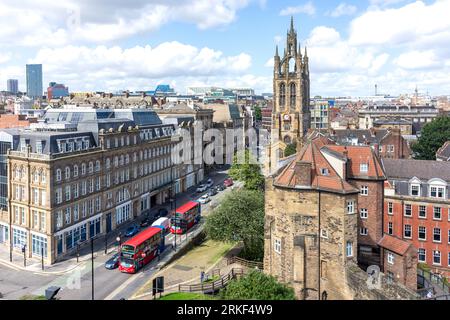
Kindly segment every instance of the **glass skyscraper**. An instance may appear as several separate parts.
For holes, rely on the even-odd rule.
[[[17,94],[18,92],[18,80],[16,79],[8,79],[7,82],[7,91],[13,93],[13,94]]]
[[[31,98],[38,98],[42,97],[43,93],[43,83],[42,68],[42,64],[27,64],[26,67],[26,75],[27,95]]]

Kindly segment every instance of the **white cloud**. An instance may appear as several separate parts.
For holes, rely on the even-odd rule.
[[[158,81],[167,81],[200,78],[221,77],[230,79],[234,78],[238,79],[247,73],[252,63],[251,57],[245,53],[232,56],[225,56],[222,52],[205,47],[199,48],[177,42],[165,42],[155,47],[145,46],[137,46],[125,49],[118,46],[108,47],[103,45],[92,48],[85,46],[67,46],[59,48],[46,48],[39,50],[35,57],[27,62],[34,63],[43,63],[44,78],[50,81],[56,79],[75,90],[93,89],[98,90],[127,88],[144,89]]]
[[[443,37],[450,42],[450,19],[448,19],[448,12],[450,12],[450,0],[441,0],[428,5],[421,1],[409,4],[397,9],[376,9],[370,10],[352,21],[350,28],[350,42],[355,45],[385,45],[418,44],[427,40],[428,37]]]
[[[430,69],[444,66],[443,65],[444,61],[439,59],[436,54],[433,50],[428,50],[424,51],[413,51],[404,53],[400,55],[394,62],[400,67],[413,70],[416,69]]]
[[[283,16],[293,15],[303,13],[309,15],[314,15],[316,11],[314,4],[310,1],[302,5],[296,6],[290,6],[285,8],[280,11],[280,15]]]
[[[265,67],[269,68],[273,68],[274,66],[274,58],[272,57],[271,59],[270,57],[264,65]]]
[[[324,26],[319,26],[314,28],[311,32],[307,41],[307,45],[310,46],[318,46],[331,45],[339,41],[340,41],[340,34],[333,28],[328,27]]]
[[[357,11],[357,7],[349,4],[344,3],[340,3],[333,11],[329,12],[328,13],[329,16],[334,17],[338,17],[346,15],[354,15]]]
[[[0,7],[0,44],[9,45],[16,45],[39,46],[45,43],[48,46],[63,46],[69,43],[91,41],[96,43],[110,41],[128,37],[133,35],[156,30],[169,22],[176,21],[195,25],[200,29],[205,29],[225,26],[236,20],[238,11],[246,7],[253,2],[264,6],[265,1],[257,0],[188,0],[184,1],[170,0],[147,0],[115,1],[111,2],[106,0],[92,1],[63,0],[58,2],[46,0],[37,2],[26,0],[18,2],[14,0],[2,0]]]

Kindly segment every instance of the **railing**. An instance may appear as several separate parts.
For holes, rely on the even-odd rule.
[[[422,285],[423,287],[426,284],[430,285],[434,288],[438,288],[438,289],[442,290],[443,294],[446,295],[450,295],[450,288],[448,284],[444,282],[442,278],[439,276],[435,274],[430,271],[425,271],[421,269],[417,268],[418,279],[418,283]]]
[[[227,259],[227,265],[230,265],[234,263],[237,263],[245,267],[255,269],[253,268],[257,268],[261,270],[263,269],[263,263],[261,262],[255,261],[251,261],[240,258],[236,256],[233,256]]]
[[[210,293],[214,293],[220,289],[224,288],[231,280],[243,275],[244,275],[244,270],[241,268],[233,268],[229,273],[223,276],[219,279],[212,282],[204,282],[199,284],[187,285],[182,285],[180,284],[178,288],[179,292],[195,292]]]

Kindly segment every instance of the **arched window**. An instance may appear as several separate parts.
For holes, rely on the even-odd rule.
[[[100,162],[98,159],[95,164],[95,171],[98,172],[100,171],[100,165],[101,167]]]
[[[290,59],[289,62],[289,73],[293,73],[296,72],[296,68],[295,61],[294,59]]]
[[[66,167],[65,170],[65,179],[70,179],[70,167]]]
[[[285,144],[291,144],[291,140],[290,136],[285,136],[284,139],[283,138]]]
[[[78,165],[74,165],[73,170],[73,176],[76,177],[78,176]]]
[[[57,169],[56,172],[56,181],[61,181],[61,169]]]
[[[89,173],[93,173],[94,169],[94,166],[92,162],[89,162]]]
[[[291,83],[290,86],[290,106],[295,106],[296,104],[296,87],[295,83]]]
[[[280,106],[284,106],[285,105],[286,95],[286,87],[284,83],[281,83],[280,86],[279,98],[279,102]]]
[[[84,175],[86,174],[86,164],[84,163],[82,163],[81,168],[81,174]]]

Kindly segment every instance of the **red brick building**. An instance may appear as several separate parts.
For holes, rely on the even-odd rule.
[[[379,244],[381,248],[382,256],[382,268],[389,282],[397,281],[403,284],[413,291],[417,290],[417,250],[410,242],[388,235],[384,235]]]
[[[1,116],[0,114],[0,129],[12,128],[21,127],[27,127],[32,123],[36,123],[38,119],[34,118],[29,118],[25,115],[6,114],[2,114]]]
[[[418,263],[426,263],[436,273],[441,273],[450,279],[450,215],[449,208],[450,162],[415,160],[400,160],[382,159],[383,165],[389,182],[386,183],[384,205],[384,232],[388,234],[412,243],[417,250]]]
[[[340,154],[348,159],[347,172],[347,178],[349,183],[360,191],[358,195],[358,262],[364,269],[370,265],[381,265],[380,252],[378,244],[382,237],[382,222],[384,183],[386,178],[379,159],[373,149],[368,146],[345,146],[329,145],[324,151],[331,150]]]

